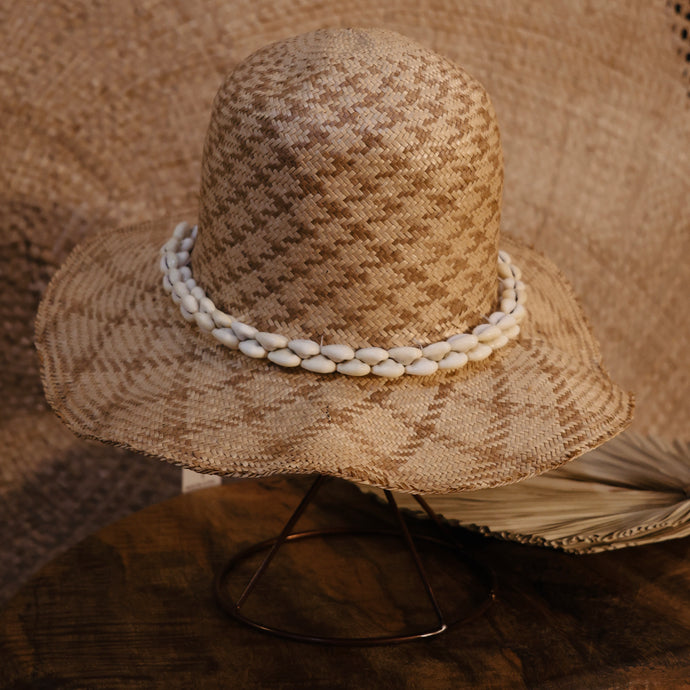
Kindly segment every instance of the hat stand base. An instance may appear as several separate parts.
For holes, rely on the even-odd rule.
[[[436,636],[461,623],[467,623],[482,614],[495,599],[495,579],[492,571],[467,555],[455,540],[450,529],[420,496],[414,495],[415,499],[444,535],[444,540],[417,535],[416,539],[449,549],[469,568],[475,578],[481,581],[486,591],[483,600],[473,603],[471,610],[449,621],[442,611],[428,577],[412,536],[391,492],[385,491],[388,504],[395,517],[399,530],[367,530],[343,528],[325,529],[293,533],[293,528],[327,478],[319,475],[285,525],[278,537],[261,542],[247,548],[233,557],[218,574],[215,580],[215,593],[219,606],[233,618],[262,632],[297,641],[338,646],[374,646],[396,644]],[[372,637],[346,637],[322,635],[315,632],[300,632],[281,629],[250,618],[243,613],[243,607],[280,548],[290,542],[320,538],[340,537],[345,536],[393,536],[402,537],[411,555],[429,602],[435,621],[434,625],[425,629],[397,634]],[[234,601],[228,593],[226,585],[230,575],[237,566],[253,555],[268,550],[268,552],[238,598]]]

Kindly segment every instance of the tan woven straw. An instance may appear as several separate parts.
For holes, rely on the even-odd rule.
[[[39,311],[36,334],[47,398],[64,421],[79,435],[121,445],[202,471],[239,476],[320,472],[402,491],[447,492],[508,484],[558,466],[607,440],[630,422],[633,400],[608,379],[595,341],[567,282],[549,260],[499,231],[503,161],[495,115],[484,89],[460,67],[410,40],[385,30],[323,30],[270,45],[247,58],[223,83],[214,104],[203,157],[198,240],[191,261],[195,277],[221,309],[260,330],[359,348],[425,345],[471,329],[498,308],[496,259],[499,243],[521,269],[529,291],[528,313],[518,340],[461,370],[390,380],[371,375],[362,378],[288,370],[228,350],[185,320],[161,286],[159,252],[175,225],[167,220],[107,231],[79,246],[54,278]]]
[[[74,538],[71,503],[59,504],[63,495],[89,503],[95,491],[100,497],[92,513],[79,512],[82,534],[94,530],[116,516],[107,498],[113,486],[138,489],[147,465],[117,461],[117,473],[103,474],[112,453],[75,438],[47,412],[33,346],[33,318],[48,279],[78,241],[100,230],[173,213],[175,221],[196,216],[201,150],[212,99],[225,73],[248,54],[267,43],[311,29],[352,24],[385,27],[407,35],[464,66],[486,86],[498,113],[506,162],[502,218],[510,232],[548,254],[572,282],[590,320],[614,380],[636,393],[635,431],[688,440],[690,324],[683,316],[689,268],[679,258],[690,254],[690,129],[689,104],[690,4],[621,0],[592,4],[554,3],[543,0],[401,0],[394,3],[343,0],[339,3],[171,0],[163,5],[52,3],[1,2],[3,51],[0,97],[5,137],[0,137],[3,227],[0,255],[4,288],[0,293],[0,382],[2,495],[8,536],[26,537],[21,553],[36,567],[46,546],[64,545]],[[67,452],[90,477],[71,485],[60,463]],[[153,481],[148,501],[162,496]],[[5,571],[13,557],[1,557]],[[154,465],[168,478],[166,466]]]

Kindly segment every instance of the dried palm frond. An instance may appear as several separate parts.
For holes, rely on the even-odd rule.
[[[513,485],[458,494],[425,496],[432,508],[451,522],[491,535],[519,542],[552,547],[575,553],[591,553],[666,540],[690,535],[690,443],[624,433],[611,441],[558,469]],[[410,495],[395,495],[400,505],[418,511],[419,507]]]

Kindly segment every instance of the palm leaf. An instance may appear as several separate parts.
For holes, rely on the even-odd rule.
[[[451,522],[491,535],[520,542],[559,548],[570,552],[589,553],[655,542],[690,535],[690,443],[624,433],[597,449],[556,470],[512,485],[458,494],[425,496],[432,508]],[[411,496],[396,495],[399,505],[419,512],[419,506]]]

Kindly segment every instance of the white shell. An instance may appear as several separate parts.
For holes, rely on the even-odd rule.
[[[306,339],[295,339],[288,342],[288,348],[303,359],[318,355],[320,352],[320,348],[319,344],[312,340]]]
[[[267,351],[255,340],[250,339],[239,342],[239,350],[247,356],[258,359],[266,357]]]
[[[186,294],[182,299],[181,305],[191,314],[196,313],[199,309],[199,304],[196,298],[190,294]]]
[[[468,362],[468,357],[466,353],[462,352],[451,352],[439,362],[439,369],[444,370],[454,370],[462,367]]]
[[[353,359],[355,355],[354,351],[350,346],[338,344],[333,344],[329,345],[321,346],[321,354],[337,363]]]
[[[208,332],[212,332],[216,327],[210,315],[206,313],[200,312],[196,312],[194,315],[197,325],[203,330]]]
[[[278,365],[285,367],[296,367],[300,365],[302,361],[294,352],[287,348],[280,349],[268,352],[268,359]]]
[[[389,350],[389,356],[401,364],[407,366],[422,356],[422,351],[420,348],[410,347],[396,347]]]
[[[515,308],[517,306],[517,302],[513,299],[503,299],[500,304],[501,310],[507,313],[511,313]]]
[[[369,347],[358,349],[355,353],[356,358],[371,366],[378,364],[388,359],[389,355],[387,350],[377,347]]]
[[[405,367],[401,364],[391,359],[388,359],[378,364],[377,364],[372,367],[372,372],[376,375],[388,378],[397,378],[405,373]]]
[[[173,237],[177,239],[182,239],[186,236],[190,226],[185,220],[176,226],[173,232]]]
[[[447,354],[451,351],[451,345],[446,341],[442,341],[427,345],[426,347],[422,348],[422,354],[426,359],[438,362]]]
[[[336,369],[336,363],[320,354],[313,357],[302,360],[301,365],[303,368],[316,373],[333,373]]]
[[[211,314],[215,324],[220,328],[230,328],[233,322],[232,317],[225,313],[217,309]]]
[[[503,316],[497,324],[501,330],[505,332],[515,326],[517,322],[514,315],[507,314]]]
[[[501,333],[499,336],[486,343],[492,350],[496,350],[501,348],[506,345],[509,341],[505,334]]]
[[[173,253],[177,252],[177,251],[180,246],[180,241],[176,238],[173,237],[164,244],[161,250],[161,253],[173,252]]]
[[[218,328],[211,331],[212,335],[222,344],[232,349],[237,349],[239,345],[239,340],[232,330],[229,328]]]
[[[238,321],[234,321],[231,326],[232,329],[237,336],[240,340],[244,340],[253,339],[259,331],[256,328]]]
[[[486,344],[480,343],[467,353],[469,361],[480,361],[487,358],[492,352],[492,348]]]
[[[438,362],[422,357],[404,368],[407,374],[421,376],[433,374],[438,370],[439,366]]]
[[[519,324],[526,315],[526,308],[522,305],[517,305],[513,311],[512,315],[516,320]]]
[[[457,352],[467,352],[476,346],[478,342],[476,335],[466,334],[459,334],[449,338],[448,342],[451,346],[451,350]]]
[[[497,326],[489,324],[482,324],[473,329],[473,334],[477,336],[479,342],[487,342],[493,340],[501,335],[501,329]]]
[[[182,298],[189,293],[189,291],[185,284],[181,280],[173,284],[173,291],[178,297]]]
[[[199,310],[204,313],[213,314],[216,310],[215,305],[211,299],[207,297],[205,297],[199,300]]]
[[[255,335],[255,338],[268,352],[287,348],[288,338],[282,335],[266,332],[260,332]]]
[[[187,266],[198,232],[197,226],[190,228],[184,221],[175,228],[173,235],[160,250],[163,288],[169,292],[186,320],[195,321],[202,330],[211,332],[218,341],[253,358],[269,357],[271,361],[282,366],[294,367],[300,365],[305,369],[318,373],[330,373],[336,370],[348,376],[363,376],[369,373],[394,379],[406,373],[413,375],[429,375],[441,369],[450,370],[461,368],[469,361],[481,361],[519,335],[520,323],[526,314],[524,304],[527,299],[526,287],[521,278],[521,270],[510,263],[511,259],[507,252],[500,250],[498,263],[500,308],[488,317],[488,322],[478,325],[471,334],[464,333],[452,336],[446,341],[432,343],[424,347],[395,347],[387,350],[377,347],[361,348],[355,352],[350,346],[342,344],[321,346],[313,340],[303,339],[288,340],[285,336],[266,332],[259,333],[255,327],[234,320],[231,316],[220,311],[193,278],[191,268]]]
[[[181,304],[180,306],[180,311],[184,319],[189,322],[195,321],[195,318],[194,313],[191,313],[185,309]]]
[[[336,369],[339,373],[351,376],[365,376],[371,372],[371,367],[359,359],[355,358],[338,364]]]

